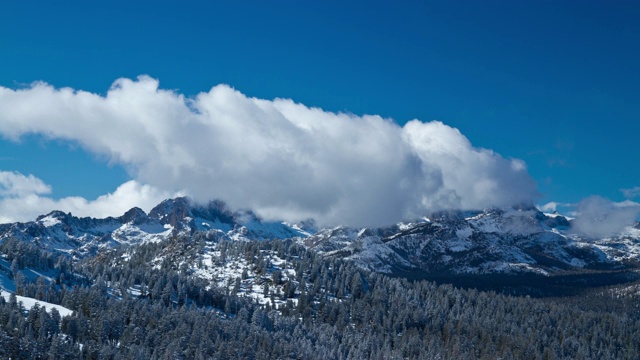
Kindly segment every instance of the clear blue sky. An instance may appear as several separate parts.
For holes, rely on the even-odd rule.
[[[248,95],[267,99],[286,98],[330,111],[382,115],[402,124],[415,118],[425,121],[436,119],[459,129],[475,146],[491,149],[507,157],[524,159],[543,196],[539,201],[575,202],[590,195],[600,195],[619,201],[624,199],[619,189],[640,186],[640,168],[636,159],[640,151],[640,5],[632,1],[411,1],[397,2],[223,1],[134,1],[49,1],[3,1],[0,5],[0,86],[16,88],[40,79],[53,85],[104,93],[116,78],[147,74],[160,80],[162,86],[191,96],[224,82]],[[52,186],[54,198],[75,195],[91,198],[112,191],[130,177],[124,169],[62,141],[48,141],[39,136],[27,136],[19,144],[0,139],[0,169],[33,174]]]

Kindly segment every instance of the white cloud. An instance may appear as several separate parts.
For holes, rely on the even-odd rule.
[[[476,148],[456,129],[437,121],[425,122],[414,120],[401,127],[390,120],[368,115],[362,116],[328,112],[283,99],[267,100],[249,98],[226,85],[215,86],[208,92],[189,98],[175,92],[159,89],[157,80],[142,75],[136,80],[118,79],[104,96],[68,88],[56,89],[44,83],[35,83],[29,88],[17,90],[0,87],[0,134],[15,140],[26,134],[40,134],[52,139],[64,139],[78,144],[88,151],[108,157],[112,162],[123,164],[138,183],[147,184],[167,193],[183,190],[198,200],[221,198],[234,208],[250,208],[267,218],[293,221],[313,217],[321,224],[384,225],[429,211],[456,208],[464,209],[503,206],[529,201],[539,193],[523,161],[504,158],[490,150]]]
[[[543,205],[538,205],[537,208],[542,212],[549,213],[557,212],[559,207],[571,207],[575,205],[568,203],[551,202],[549,202]]]
[[[593,196],[583,200],[577,205],[576,216],[572,223],[572,229],[577,232],[593,238],[603,238],[618,234],[626,227],[632,225],[640,213],[640,204],[628,200],[618,203],[613,202],[605,198],[597,196]]]
[[[7,171],[0,171],[0,196],[19,196],[27,194],[47,194],[51,192],[51,188],[35,176],[31,175],[26,176],[17,172]]]
[[[635,187],[626,189],[622,189],[620,190],[627,199],[630,199],[640,197],[640,187]]]
[[[88,216],[102,218],[110,216],[120,216],[133,207],[137,206],[148,212],[152,208],[166,198],[179,196],[179,193],[173,194],[158,190],[148,185],[144,185],[132,180],[119,186],[114,192],[101,196],[94,200],[90,200],[80,197],[67,197],[60,199],[54,199],[50,197],[40,195],[47,192],[41,192],[39,188],[34,188],[32,192],[22,192],[7,196],[0,197],[0,223],[6,223],[20,221],[32,221],[38,216],[53,210],[59,210],[72,213],[77,216]],[[50,187],[31,175],[26,177],[18,173],[10,173],[28,183],[33,182],[43,185],[50,191]],[[6,172],[0,172],[0,176]]]

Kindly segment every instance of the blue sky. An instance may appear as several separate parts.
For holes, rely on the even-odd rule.
[[[330,112],[379,115],[403,126],[413,118],[426,122],[436,119],[458,130],[477,148],[491,149],[506,159],[522,159],[541,194],[535,201],[540,204],[551,201],[574,203],[596,194],[619,202],[626,198],[620,190],[640,187],[640,170],[635,157],[639,153],[640,77],[640,6],[631,1],[505,1],[361,2],[249,1],[227,2],[91,2],[50,0],[46,1],[10,1],[0,4],[0,86],[14,90],[27,87],[34,81],[105,95],[113,82],[120,77],[134,79],[142,73],[160,81],[160,86],[190,98],[219,84],[227,84],[249,97],[265,99],[283,98]],[[33,175],[51,187],[47,196],[56,199],[77,195],[90,200],[113,191],[121,184],[139,176],[139,170],[100,151],[90,151],[80,140],[48,135],[41,130],[10,140],[5,133],[0,143],[0,170]]]

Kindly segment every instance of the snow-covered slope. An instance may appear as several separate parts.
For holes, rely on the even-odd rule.
[[[26,241],[48,250],[82,257],[115,247],[156,242],[178,235],[193,236],[197,234],[232,240],[296,239],[302,244],[329,257],[340,257],[354,261],[361,267],[386,273],[412,271],[435,274],[537,273],[546,275],[567,270],[586,269],[614,269],[633,266],[640,261],[640,225],[636,224],[616,236],[603,239],[591,239],[572,233],[570,220],[559,214],[545,214],[534,208],[493,209],[471,212],[450,211],[431,214],[419,220],[400,223],[387,228],[359,229],[344,227],[316,230],[312,221],[296,224],[263,221],[249,210],[231,212],[222,201],[213,201],[207,204],[197,204],[186,198],[164,200],[147,214],[139,208],[133,208],[118,218],[110,217],[105,219],[79,218],[57,211],[39,217],[33,222],[0,225],[0,241],[10,238]]]
[[[16,302],[21,303],[25,310],[31,310],[37,303],[39,307],[44,307],[48,312],[52,309],[56,309],[62,317],[70,315],[74,312],[73,311],[65,307],[47,302],[27,297],[16,295]],[[0,289],[0,295],[4,298],[6,302],[10,302],[11,293],[6,290]]]
[[[545,275],[562,271],[587,268],[598,269],[613,269],[626,267],[640,259],[640,230],[632,226],[616,237],[596,240],[584,238],[570,232],[570,221],[558,214],[544,214],[533,208],[515,208],[511,209],[493,209],[480,212],[451,212],[434,214],[419,221],[404,223],[385,229],[359,229],[339,228],[321,231],[302,242],[327,256],[338,256],[353,260],[361,267],[387,273],[413,271],[435,274],[536,273]]]

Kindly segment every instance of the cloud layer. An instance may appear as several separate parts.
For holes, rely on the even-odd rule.
[[[599,196],[593,196],[583,200],[577,204],[576,217],[572,223],[572,229],[578,233],[585,235],[592,238],[602,238],[612,236],[621,232],[624,228],[633,224],[640,212],[640,204],[628,200],[617,203]]]
[[[147,186],[160,194],[184,193],[203,201],[219,197],[235,208],[251,208],[265,218],[293,221],[314,217],[320,224],[344,224],[356,226],[384,225],[435,210],[481,208],[527,202],[538,195],[537,188],[521,160],[504,158],[490,150],[476,148],[456,129],[437,121],[425,122],[414,120],[402,127],[378,116],[333,113],[295,103],[287,99],[264,100],[248,97],[226,85],[219,85],[192,98],[172,91],[160,89],[158,81],[145,75],[135,79],[117,79],[105,96],[67,88],[57,89],[45,83],[34,83],[28,88],[16,90],[0,87],[0,135],[16,140],[26,134],[39,134],[48,138],[65,140],[78,144],[89,152],[108,157],[112,162],[124,165],[136,181],[122,186]],[[32,183],[25,185],[32,193],[48,193],[46,185],[32,179]],[[6,192],[24,191],[0,178]]]

